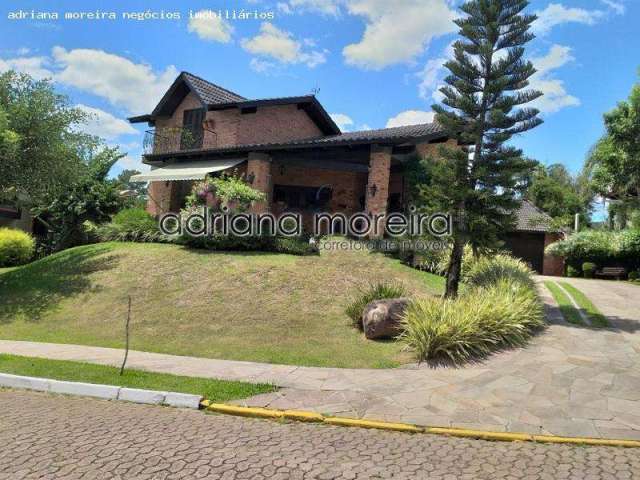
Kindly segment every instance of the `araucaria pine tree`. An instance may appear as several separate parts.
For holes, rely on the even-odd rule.
[[[464,245],[469,242],[475,249],[497,246],[499,234],[508,230],[514,223],[514,213],[519,205],[520,192],[535,163],[523,157],[522,150],[504,144],[514,136],[542,124],[538,109],[522,107],[541,96],[542,92],[527,90],[529,79],[535,72],[533,65],[524,59],[524,45],[535,37],[529,30],[536,17],[523,12],[529,2],[525,0],[469,0],[460,7],[464,15],[455,21],[460,28],[460,39],[453,44],[454,58],[445,64],[450,73],[440,91],[443,95],[442,105],[433,105],[436,121],[444,127],[450,137],[466,148],[441,148],[441,159],[434,168],[433,196],[441,199],[439,207],[448,209],[454,219],[453,247],[447,271],[446,296],[453,297],[457,296]]]

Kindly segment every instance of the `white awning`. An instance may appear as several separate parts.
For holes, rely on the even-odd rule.
[[[212,160],[192,162],[185,162],[169,164],[162,167],[157,167],[148,172],[132,176],[130,180],[134,182],[151,181],[193,180],[203,180],[207,174],[228,169],[246,160],[245,158],[236,159]]]

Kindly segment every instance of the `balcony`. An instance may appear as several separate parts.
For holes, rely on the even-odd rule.
[[[214,131],[204,130],[199,131],[187,128],[173,127],[146,131],[143,143],[143,155],[162,154],[167,154],[188,151],[195,151],[217,147],[217,136]]]

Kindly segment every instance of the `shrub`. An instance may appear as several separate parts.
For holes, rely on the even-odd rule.
[[[306,237],[284,237],[256,236],[238,237],[230,235],[218,235],[195,237],[186,235],[171,239],[172,242],[184,245],[193,248],[203,249],[215,251],[257,251],[283,253],[295,255],[310,255],[317,254],[318,250],[316,246],[310,244]]]
[[[475,357],[484,356],[497,349],[507,346],[520,346],[526,343],[532,332],[544,325],[543,308],[534,290],[513,279],[501,279],[484,288],[472,288],[456,299],[425,298],[414,301],[409,305],[403,320],[404,331],[399,338],[407,347],[415,352],[420,360],[431,359],[448,359],[454,363],[460,363]]]
[[[596,264],[595,264],[591,262],[584,262],[582,266],[582,270],[584,278],[594,278],[595,276],[595,272],[597,268]]]
[[[130,208],[122,210],[115,215],[110,223],[97,226],[94,229],[95,235],[102,241],[121,241],[144,242],[154,242],[167,241],[167,238],[160,232],[156,221],[154,217],[143,209],[139,208]]]
[[[575,268],[570,265],[567,268],[567,276],[573,278],[582,277],[581,272],[580,270]]]
[[[359,289],[358,293],[352,298],[346,308],[345,312],[351,319],[354,325],[361,327],[361,319],[365,306],[372,301],[377,300],[404,297],[407,293],[405,288],[401,283],[382,281],[383,282],[371,283],[367,287]]]
[[[481,257],[473,261],[464,274],[463,281],[471,287],[488,287],[497,283],[502,280],[508,280],[522,285],[531,289],[534,289],[533,273],[527,264],[521,260],[506,254],[497,254],[497,255]]]
[[[32,236],[20,230],[5,228],[0,228],[0,267],[18,266],[27,263],[33,257],[35,250],[35,242]]]
[[[637,281],[640,277],[640,272],[638,271],[630,271],[628,275],[628,280],[635,281]]]

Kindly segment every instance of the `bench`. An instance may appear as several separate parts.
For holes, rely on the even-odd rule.
[[[623,267],[605,267],[596,271],[595,274],[596,277],[612,277],[620,280],[626,277],[626,269]]]

